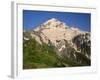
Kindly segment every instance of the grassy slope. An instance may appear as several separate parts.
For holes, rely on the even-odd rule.
[[[69,60],[65,60],[67,61],[58,58],[54,49],[56,49],[51,45],[46,45],[44,42],[43,45],[41,45],[37,42],[36,41],[35,39],[32,39],[28,41],[24,41],[23,46],[23,68],[26,69],[41,68],[46,68],[59,67],[63,67],[67,66],[65,67],[72,66],[81,66],[81,65],[76,63]]]

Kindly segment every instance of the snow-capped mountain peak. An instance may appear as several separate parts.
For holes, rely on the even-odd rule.
[[[42,28],[67,28],[68,26],[63,22],[62,22],[59,20],[55,18],[52,18],[46,21],[38,27]]]
[[[85,43],[86,47],[88,47],[89,50],[90,48],[90,42],[91,44],[90,36],[90,32],[83,31],[77,28],[68,26],[63,22],[55,18],[52,18],[46,21],[42,24],[36,28],[32,30],[28,31],[24,31],[24,38],[25,42],[27,39],[27,41],[31,38],[36,40],[36,41],[42,45],[44,43],[48,45],[50,43],[59,51],[57,52],[60,57],[62,56],[63,57],[71,58],[77,60],[77,56],[79,57],[81,56],[80,61],[84,61],[82,60],[81,59],[85,58],[89,61],[88,59],[90,59],[90,52],[86,52],[88,53],[83,55],[81,52],[83,49],[80,49],[80,47],[84,46]]]

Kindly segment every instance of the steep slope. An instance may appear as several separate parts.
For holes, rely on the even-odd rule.
[[[27,41],[25,40],[30,40],[31,38],[36,40],[40,45],[41,43],[41,45],[45,43],[45,44],[49,45],[50,44],[55,47],[56,54],[61,58],[66,61],[67,60],[69,60],[73,62],[86,65],[90,65],[91,63],[91,51],[90,46],[91,48],[90,32],[88,32],[80,30],[77,28],[67,26],[66,24],[54,18],[51,19],[45,22],[36,28],[32,30],[26,31],[24,31],[24,40]]]

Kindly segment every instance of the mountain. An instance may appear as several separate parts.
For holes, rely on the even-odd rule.
[[[65,23],[58,20],[54,18],[50,19],[42,24],[36,28],[31,30],[28,30],[23,32],[24,36],[24,41],[27,41],[31,39],[35,39],[38,43],[42,45],[42,44],[46,43],[45,44],[54,46],[56,53],[58,56],[59,57],[64,60],[66,60],[64,61],[68,60],[81,64],[90,65],[91,63],[91,49],[90,49],[91,47],[90,32],[83,31],[79,29],[74,27],[70,27],[66,24]]]

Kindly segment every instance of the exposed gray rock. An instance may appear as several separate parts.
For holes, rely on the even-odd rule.
[[[65,60],[69,59],[70,60],[78,63],[90,65],[91,63],[91,45],[90,32],[83,31],[78,29],[78,28],[71,27],[71,28],[64,23],[54,18],[52,19],[51,19],[42,24],[38,27],[35,29],[29,31],[25,31],[24,34],[24,39],[27,38],[27,39],[32,38],[36,39],[36,41],[40,43],[40,44],[45,43],[49,45],[50,42],[54,47],[55,45],[55,49],[59,57]]]

